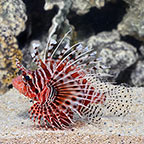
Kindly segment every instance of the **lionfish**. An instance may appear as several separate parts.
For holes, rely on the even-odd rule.
[[[62,42],[69,32],[68,32],[58,44],[54,39],[50,38],[47,44],[46,53],[44,59],[40,58],[38,50],[39,45],[33,42],[33,51],[32,55],[33,62],[37,65],[37,69],[32,71],[27,69],[17,60],[16,63],[17,66],[22,73],[17,77],[13,81],[13,86],[21,93],[27,97],[35,101],[34,105],[29,109],[30,117],[34,122],[38,119],[38,125],[47,128],[52,128],[53,130],[60,129],[65,129],[69,127],[76,122],[74,120],[74,115],[77,115],[81,118],[91,121],[95,119],[98,121],[103,114],[108,111],[118,116],[125,114],[129,111],[131,103],[131,96],[132,95],[128,94],[129,90],[128,88],[116,86],[109,86],[110,83],[102,82],[102,78],[101,73],[97,72],[105,67],[98,65],[99,59],[95,57],[96,53],[93,49],[84,48],[80,42],[70,47],[68,43],[65,45],[61,51],[59,51],[57,58],[54,57],[62,43]],[[92,68],[88,66],[92,64]]]

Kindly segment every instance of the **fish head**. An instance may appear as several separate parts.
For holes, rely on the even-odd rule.
[[[37,93],[38,93],[34,87],[32,87],[32,79],[33,79],[31,74],[29,73],[22,73],[22,74],[18,76],[12,80],[12,85],[22,94],[32,99],[34,99],[36,97]]]

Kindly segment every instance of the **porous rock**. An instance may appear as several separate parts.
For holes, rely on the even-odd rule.
[[[69,28],[70,30],[70,25],[67,18],[66,17],[70,10],[71,4],[72,6],[72,1],[68,1],[64,0],[60,1],[56,0],[52,1],[54,0],[51,1],[47,0],[46,1],[44,8],[45,10],[49,10],[51,9],[56,5],[58,7],[58,11],[56,15],[53,17],[52,22],[51,28],[49,29],[49,33],[47,34],[52,35],[57,31],[55,30],[62,28],[63,31],[64,29],[64,25],[67,25]]]
[[[22,53],[18,48],[17,40],[16,39],[11,32],[7,27],[2,27],[0,26],[0,57],[0,88],[0,94],[2,94],[8,90],[8,86],[10,85],[12,80],[18,71],[17,67],[16,66],[16,58],[20,59],[21,61],[22,57]]]
[[[17,57],[20,61],[22,58],[22,53],[18,48],[18,46],[16,36],[18,36],[20,32],[22,32],[25,28],[25,23],[27,19],[26,13],[26,9],[24,4],[22,0],[12,0],[14,1],[8,0],[1,0],[0,3],[0,94],[2,94],[6,92],[8,90],[12,80],[16,74],[16,73],[18,70],[16,67],[16,59]]]
[[[3,24],[7,25],[11,31],[12,31],[13,35],[17,36],[20,32],[24,31],[25,27],[25,23],[27,19],[26,13],[26,9],[24,4],[22,0],[12,0],[14,1],[8,0],[1,0],[0,3],[0,23],[1,23],[0,25]]]
[[[102,58],[101,61],[102,64],[108,67],[108,69],[105,69],[105,72],[111,74],[116,78],[120,72],[124,70],[130,66],[135,63],[138,58],[137,51],[135,47],[123,41],[120,41],[119,33],[117,31],[113,30],[112,32],[105,32],[99,33],[99,34],[95,36],[95,35],[90,37],[87,42],[88,46],[93,47],[98,53],[97,52],[98,57]]]
[[[123,20],[119,23],[118,27],[118,31],[122,34],[121,35],[125,36],[126,35],[134,36],[136,38],[143,40],[144,34],[144,1],[142,0],[125,0],[129,5],[129,10],[128,8],[127,12],[123,18]]]
[[[144,86],[144,61],[143,60],[139,60],[137,63],[136,67],[132,72],[131,77],[131,81],[133,85],[138,86]]]
[[[104,7],[104,6],[106,3],[112,1],[110,2],[114,2],[117,0],[73,0],[75,1],[71,0],[67,1],[68,0],[60,0],[62,1],[56,0],[45,0],[46,4],[45,2],[45,10],[52,9],[54,5],[56,5],[60,7],[60,6],[64,5],[66,9],[67,8],[70,8],[68,9],[76,12],[76,13],[80,15],[85,14],[88,12],[89,12],[90,8],[95,7],[100,8]],[[71,7],[68,7],[69,4],[71,4]]]

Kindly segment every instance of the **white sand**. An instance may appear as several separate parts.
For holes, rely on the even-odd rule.
[[[17,90],[11,89],[10,91],[0,97],[0,143],[92,143],[110,143],[120,143],[124,142],[129,143],[129,142],[134,143],[144,143],[144,106],[143,99],[144,101],[144,96],[141,95],[139,98],[139,102],[135,104],[132,110],[132,113],[128,114],[125,118],[114,117],[108,118],[104,117],[99,124],[89,124],[85,123],[83,124],[77,123],[72,129],[61,131],[60,130],[56,131],[41,129],[37,128],[34,124],[29,118],[28,114],[28,110],[32,104],[29,99],[20,94]]]

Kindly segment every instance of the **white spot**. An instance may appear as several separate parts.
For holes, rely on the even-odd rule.
[[[83,48],[82,44],[80,44],[77,46],[77,50],[81,50]]]
[[[50,40],[50,44],[56,44],[57,43],[56,40],[52,39]]]
[[[99,61],[102,61],[103,59],[104,58],[100,57],[95,60]]]
[[[91,53],[90,56],[94,56],[98,53],[95,51]]]
[[[31,44],[33,48],[38,47],[40,47],[40,42],[35,40],[34,41],[33,40]]]
[[[38,47],[40,46],[40,44],[34,43],[33,43],[32,42],[32,47],[35,47],[33,48]]]
[[[57,54],[60,55],[60,51],[57,51]]]
[[[66,49],[69,49],[70,47],[69,43],[68,42],[65,46]]]
[[[35,53],[32,53],[31,56],[34,57],[35,57]]]
[[[54,46],[49,46],[49,50],[51,50],[53,47]]]
[[[88,45],[86,48],[85,46],[85,50],[88,51],[89,51]]]

